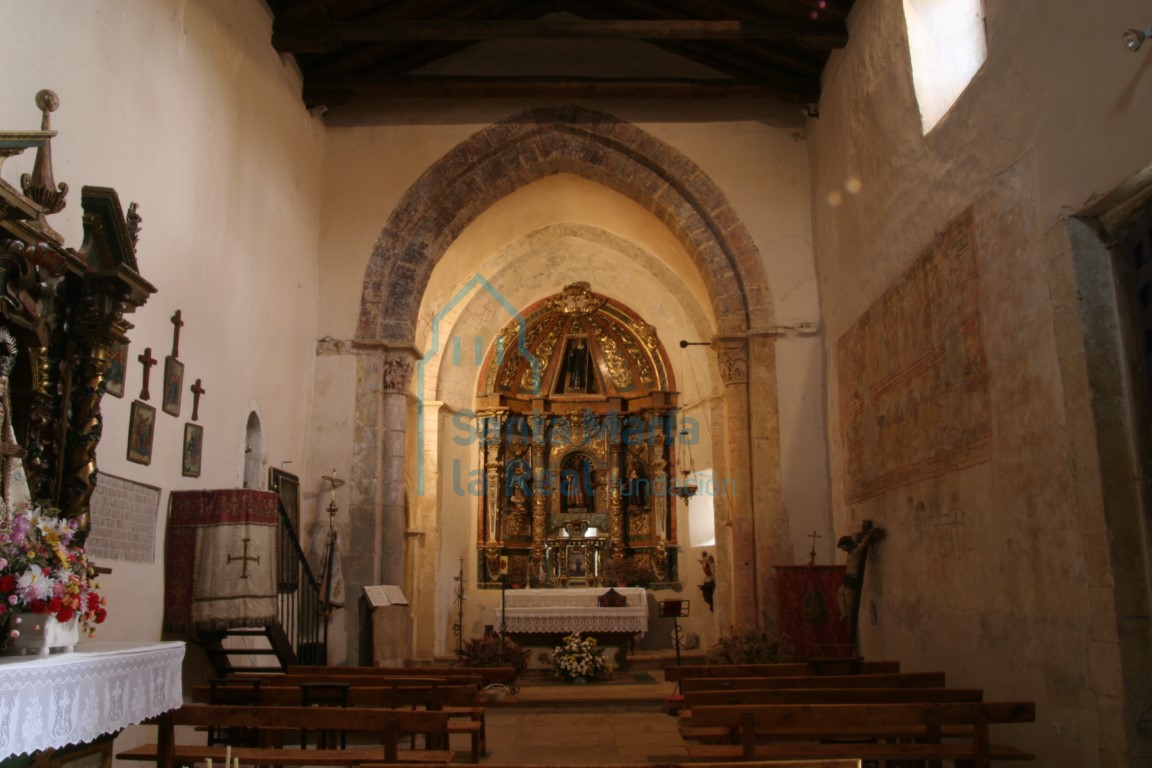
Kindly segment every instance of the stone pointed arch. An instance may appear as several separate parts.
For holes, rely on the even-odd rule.
[[[413,343],[420,301],[436,263],[468,224],[494,203],[522,186],[555,173],[572,173],[602,184],[638,202],[664,223],[694,259],[711,299],[721,336],[739,335],[772,325],[772,308],[761,258],[750,235],[718,186],[688,157],[643,130],[607,113],[574,106],[529,110],[493,124],[464,141],[427,169],[400,201],[377,240],[366,271],[357,332],[358,341],[397,345]]]

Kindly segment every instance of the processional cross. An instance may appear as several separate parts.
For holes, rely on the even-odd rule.
[[[257,563],[261,562],[259,556],[252,557],[248,555],[248,547],[250,539],[246,537],[242,540],[243,544],[243,555],[239,556],[228,555],[227,562],[230,563],[237,560],[242,561],[243,571],[242,569],[241,579],[247,579],[247,563],[250,561]]]
[[[815,531],[807,537],[812,540],[812,544],[810,554],[810,558],[809,565],[815,565],[815,560],[816,552],[815,547],[816,539],[821,538],[821,536]]]

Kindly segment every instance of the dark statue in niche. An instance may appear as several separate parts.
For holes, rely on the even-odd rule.
[[[595,393],[597,389],[592,371],[592,360],[584,338],[578,337],[568,341],[564,361],[564,366],[560,379],[560,385],[557,389],[558,393],[575,394]]]
[[[577,452],[565,458],[560,475],[560,492],[563,512],[580,511],[594,512],[594,481],[592,460],[585,454]]]

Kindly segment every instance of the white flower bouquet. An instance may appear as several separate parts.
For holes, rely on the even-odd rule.
[[[584,637],[578,632],[566,636],[560,645],[554,648],[552,660],[552,673],[554,677],[569,681],[580,679],[591,680],[612,672],[612,665],[603,658],[603,649],[594,637]]]

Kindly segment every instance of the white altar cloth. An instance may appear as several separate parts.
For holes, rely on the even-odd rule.
[[[644,634],[648,627],[647,591],[642,588],[614,587],[615,591],[627,599],[627,605],[619,607],[600,607],[598,599],[608,591],[608,587],[596,588],[536,589],[507,590],[503,597],[507,616],[507,631],[511,633],[605,632]],[[495,629],[500,630],[502,615],[501,607],[495,609]]]
[[[0,759],[44,749],[86,742],[183,705],[181,668],[185,650],[183,642],[166,642],[149,644],[84,641],[77,645],[74,652],[44,657],[20,656],[0,657]]]

